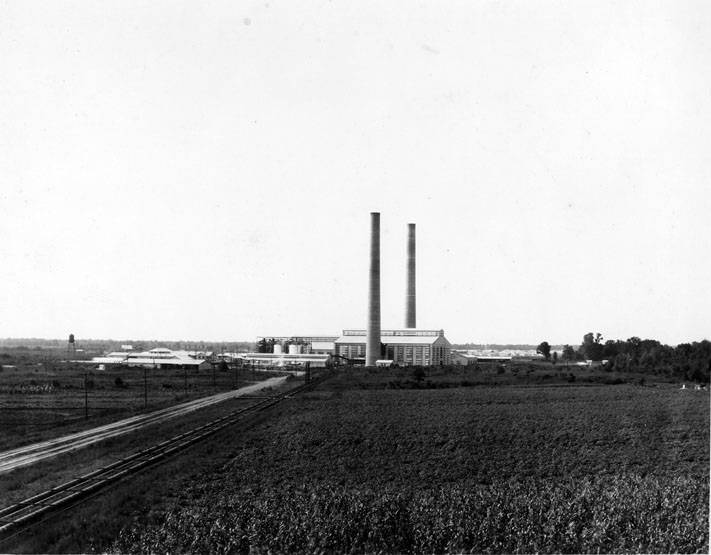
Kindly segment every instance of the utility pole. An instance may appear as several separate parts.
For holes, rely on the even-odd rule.
[[[144,366],[144,409],[147,408],[147,368],[148,367]]]
[[[84,383],[85,403],[85,419],[88,419],[88,372],[85,372],[84,379]]]
[[[188,386],[188,375],[187,366],[185,366],[184,369],[184,391],[186,396],[187,396]]]

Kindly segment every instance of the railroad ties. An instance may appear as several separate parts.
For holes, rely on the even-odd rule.
[[[182,450],[187,448],[252,414],[260,412],[315,386],[325,380],[330,375],[326,373],[316,379],[273,397],[265,397],[257,403],[234,411],[227,415],[183,433],[82,476],[0,510],[0,541],[8,539],[25,528],[57,511],[70,508],[96,495],[99,491],[116,482],[131,476],[146,468],[178,454]]]

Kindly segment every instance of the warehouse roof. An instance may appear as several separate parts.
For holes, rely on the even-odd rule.
[[[381,343],[392,345],[404,344],[405,345],[421,345],[425,344],[430,345],[442,340],[448,344],[450,343],[442,336],[405,336],[381,335]],[[366,336],[362,335],[345,335],[338,338],[334,343],[341,344],[366,344]]]
[[[142,365],[146,366],[159,365],[199,366],[206,361],[194,358],[186,351],[174,351],[164,348],[157,348],[149,351],[141,352],[113,352],[103,357],[94,357],[91,362],[98,363],[121,363],[129,365]]]
[[[240,353],[237,357],[245,359],[282,359],[286,361],[295,360],[325,361],[329,359],[330,355],[326,354],[308,353],[302,354],[274,353],[257,353],[253,352],[251,353]]]
[[[157,348],[147,352],[133,353],[129,354],[126,361],[129,365],[134,364],[139,364],[143,365],[147,364],[176,365],[193,365],[198,366],[206,361],[201,359],[197,359],[192,356],[186,351],[173,351],[163,348]]]

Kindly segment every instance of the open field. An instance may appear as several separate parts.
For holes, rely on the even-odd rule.
[[[80,432],[25,446],[0,453],[0,474],[12,471],[23,466],[31,465],[48,458],[52,458],[63,453],[74,451],[111,438],[136,432],[141,433],[147,428],[156,424],[184,416],[212,405],[223,403],[228,400],[245,395],[259,395],[260,389],[269,390],[283,386],[287,377],[274,377],[264,382],[179,404],[163,409],[146,413]]]
[[[307,550],[423,552],[459,551],[492,552],[566,551],[707,552],[708,544],[709,399],[707,392],[680,391],[675,388],[620,386],[537,388],[495,387],[395,391],[359,388],[358,378],[343,376],[279,411],[275,417],[245,434],[242,449],[230,464],[190,487],[157,526],[138,523],[123,533],[114,547],[121,551],[195,551],[272,550],[277,552]]]
[[[0,490],[3,494],[2,505],[6,506],[15,503],[109,464],[126,455],[139,451],[178,434],[207,423],[232,411],[251,405],[260,400],[248,395],[232,397],[222,402],[206,406],[198,410],[166,420],[159,420],[144,428],[131,433],[108,437],[96,443],[91,443],[80,449],[64,452],[50,458],[0,474]],[[299,385],[303,381],[287,378],[286,382],[275,387],[268,387],[260,391],[261,395],[268,396],[275,395]]]
[[[83,430],[143,412],[155,410],[254,383],[282,373],[276,372],[252,372],[245,369],[213,370],[183,370],[127,368],[98,371],[75,365],[55,363],[26,364],[0,371],[0,428],[4,431],[0,438],[0,451],[13,447]]]
[[[439,387],[436,375],[428,389],[390,387],[389,382],[410,379],[400,371],[374,376],[358,371],[341,373],[312,392],[292,399],[245,430],[208,444],[203,452],[189,452],[168,467],[105,494],[65,518],[11,547],[28,551],[82,551],[110,549],[123,552],[174,551],[207,552],[259,550],[430,552],[457,551],[494,552],[707,552],[708,544],[709,402],[708,391],[680,391],[676,386],[600,385],[563,382],[554,385]]]

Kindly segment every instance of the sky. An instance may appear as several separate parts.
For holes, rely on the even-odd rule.
[[[444,330],[451,342],[579,344],[585,332],[601,332],[606,339],[654,338],[670,344],[711,338],[711,22],[711,3],[680,1],[575,2],[423,1],[102,2],[0,0],[0,337],[182,339],[223,341],[252,340],[258,335],[339,334],[342,329],[366,327],[370,211],[381,212],[382,326],[404,327],[407,222],[417,224],[417,326]]]

